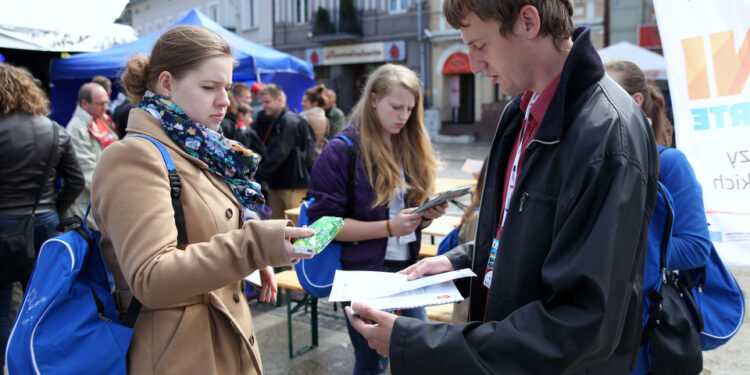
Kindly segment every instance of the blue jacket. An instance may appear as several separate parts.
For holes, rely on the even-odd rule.
[[[712,244],[709,235],[708,227],[703,204],[702,189],[689,162],[683,153],[676,149],[660,146],[661,158],[660,181],[666,188],[672,199],[673,215],[672,233],[667,251],[667,268],[677,270],[693,269],[706,265]],[[666,224],[666,210],[663,205],[657,204],[650,225],[650,233],[657,236],[657,240],[649,241],[647,252],[644,280],[644,295],[649,290],[658,288],[661,281],[659,266],[661,235]],[[634,375],[647,374],[651,368],[648,342],[640,347],[636,369],[631,373]],[[644,312],[645,320],[647,308]]]
[[[315,201],[307,208],[307,214],[311,222],[323,216],[330,216],[347,217],[362,221],[375,221],[386,220],[389,216],[389,206],[383,205],[371,209],[371,204],[374,199],[374,190],[370,184],[363,166],[358,143],[357,128],[355,124],[350,124],[342,130],[340,134],[347,136],[353,141],[357,150],[357,164],[355,170],[356,177],[354,191],[353,206],[348,215],[346,209],[347,195],[348,168],[350,160],[348,147],[342,139],[334,138],[328,143],[313,166],[308,191],[308,195],[315,197]],[[381,271],[385,257],[387,238],[376,239],[354,242],[342,242],[341,262],[343,270],[368,270]],[[418,240],[409,244],[410,260],[413,264],[417,259],[421,240],[421,232],[418,228],[416,234]]]

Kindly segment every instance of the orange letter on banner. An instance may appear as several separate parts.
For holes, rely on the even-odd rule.
[[[685,63],[686,76],[688,89],[689,99],[692,100],[709,98],[710,94],[708,83],[707,65],[705,52],[703,45],[703,37],[699,36],[682,40]]]
[[[735,95],[741,93],[744,87],[750,73],[750,28],[747,33],[737,54],[735,47],[733,32],[729,31],[711,34],[710,37],[716,82],[717,94],[720,96]]]

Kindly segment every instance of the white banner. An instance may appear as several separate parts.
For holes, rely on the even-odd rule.
[[[725,264],[750,265],[750,88],[748,82],[750,65],[750,0],[653,0],[666,62],[675,123],[676,144],[687,156],[703,189],[704,201],[712,239]]]

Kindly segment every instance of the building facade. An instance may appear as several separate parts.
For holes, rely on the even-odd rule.
[[[273,26],[272,22],[273,2],[266,0],[145,0],[131,0],[124,10],[118,22],[129,24],[143,36],[162,29],[185,16],[191,9],[196,8],[224,27],[245,38],[254,42],[268,46],[272,46],[273,40]]]
[[[419,40],[419,23],[427,24],[427,11],[418,12],[419,5],[426,5],[427,1],[413,0],[274,0],[274,47],[310,62],[314,67],[317,81],[336,91],[338,98],[337,106],[348,113],[356,102],[369,73],[378,66],[388,61],[403,64],[417,72],[429,64],[426,59],[428,46],[425,40]],[[420,14],[425,16],[420,20]]]

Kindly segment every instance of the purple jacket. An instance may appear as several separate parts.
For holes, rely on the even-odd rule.
[[[357,165],[355,169],[355,183],[351,209],[347,212],[347,183],[350,158],[347,144],[342,139],[334,138],[328,143],[313,166],[308,190],[308,194],[316,199],[307,207],[307,214],[311,222],[323,216],[347,217],[362,221],[379,221],[388,219],[389,206],[383,205],[371,209],[371,203],[374,198],[374,192],[368,180],[363,166],[358,143],[357,128],[354,124],[349,124],[339,133],[350,138],[354,143],[357,150]],[[351,242],[342,242],[341,262],[343,270],[371,270],[378,271],[382,270],[387,244],[387,238],[381,238],[370,240]],[[411,263],[416,262],[421,241],[421,231],[417,230],[416,235],[418,240],[409,244]]]

